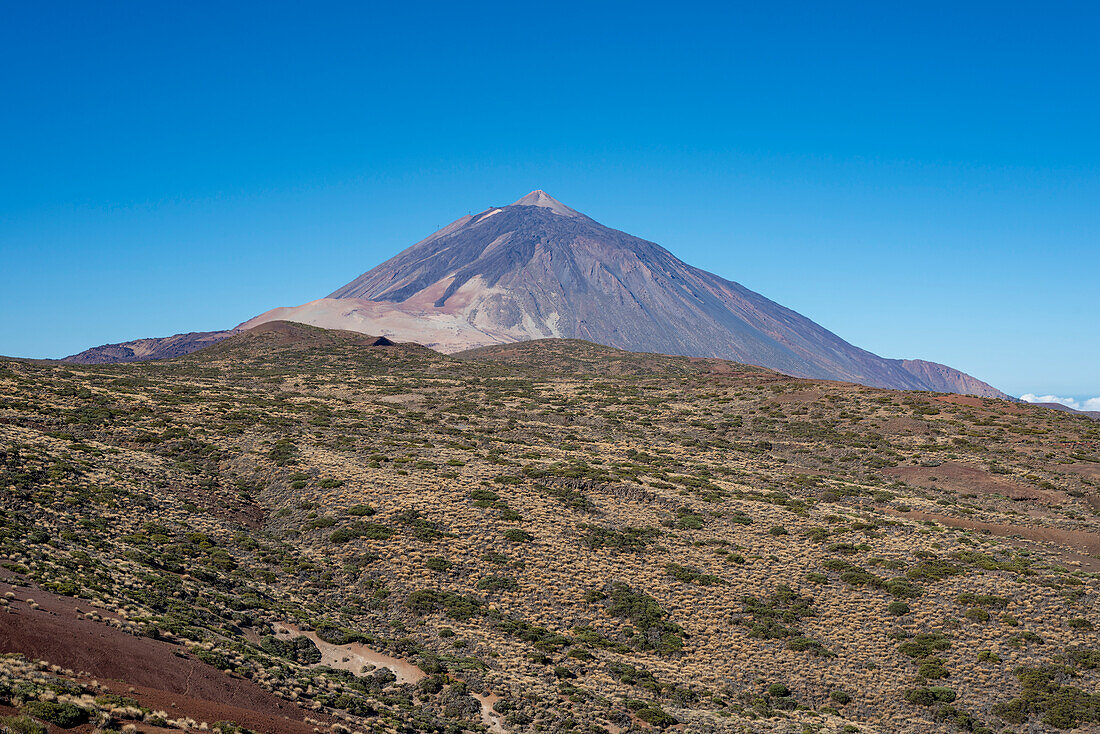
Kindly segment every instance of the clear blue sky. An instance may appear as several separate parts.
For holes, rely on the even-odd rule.
[[[0,12],[0,354],[57,357],[108,341],[228,327],[276,305],[294,305],[320,297],[458,216],[508,202],[538,187],[604,223],[660,243],[687,261],[751,287],[879,355],[944,361],[1010,392],[1092,397],[1100,391],[1100,10],[1091,2],[605,4],[577,3],[180,3],[7,2]]]

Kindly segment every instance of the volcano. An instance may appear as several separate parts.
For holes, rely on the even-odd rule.
[[[793,376],[848,381],[876,387],[938,391],[1011,399],[995,388],[951,367],[921,360],[885,359],[851,344],[807,318],[735,282],[687,264],[657,244],[608,227],[571,208],[538,189],[509,205],[462,217],[324,297],[299,306],[274,308],[229,330],[140,340],[94,348],[65,359],[85,363],[132,361],[178,356],[262,323],[288,321],[382,336],[394,341],[415,342],[448,353],[499,344],[550,338],[580,339],[630,351],[725,359],[774,369]]]
[[[444,352],[542,338],[576,338],[633,351],[720,358],[767,367],[795,376],[849,381],[877,387],[955,392],[1003,398],[1008,396],[983,382],[950,367],[920,360],[886,359],[852,345],[807,318],[739,284],[689,265],[657,244],[602,225],[538,189],[508,206],[494,207],[456,221],[322,298],[300,306],[273,309],[238,326],[242,330],[273,320],[287,320],[414,341]]]

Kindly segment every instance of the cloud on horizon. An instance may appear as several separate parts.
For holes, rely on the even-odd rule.
[[[1100,411],[1100,396],[1096,397],[1079,400],[1072,398],[1065,398],[1053,395],[1038,396],[1034,394],[1029,393],[1020,396],[1020,399],[1029,403],[1058,403],[1079,411]]]

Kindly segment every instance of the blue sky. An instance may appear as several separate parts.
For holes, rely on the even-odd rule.
[[[1089,398],[1100,395],[1100,57],[1095,37],[1100,11],[1094,3],[732,3],[721,5],[518,3],[501,4],[56,2],[5,5],[0,26],[0,253],[0,354],[54,358],[103,342],[230,326],[277,305],[296,305],[327,293],[460,215],[513,201],[537,187],[610,226],[656,241],[687,261],[753,288],[877,354],[945,361],[1009,392]]]

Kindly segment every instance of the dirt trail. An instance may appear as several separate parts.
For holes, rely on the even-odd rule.
[[[322,659],[318,664],[349,671],[359,675],[364,667],[369,665],[378,668],[386,668],[394,673],[399,684],[408,683],[414,684],[428,676],[424,671],[411,662],[376,651],[360,643],[351,643],[340,645],[329,643],[321,639],[313,631],[303,631],[292,624],[275,624],[276,635],[281,638],[296,636],[305,636],[315,644],[321,653]],[[468,694],[478,700],[481,708],[481,720],[494,734],[505,734],[499,715],[492,707],[499,699],[498,695],[491,693],[487,695],[472,691]]]
[[[353,643],[338,645],[326,642],[311,631],[303,631],[293,625],[285,624],[275,624],[276,636],[283,639],[293,636],[305,636],[315,644],[321,653],[322,658],[319,664],[360,674],[364,666],[386,667],[396,675],[398,684],[410,683],[414,684],[427,677],[426,673],[410,662],[375,651],[360,643]]]

